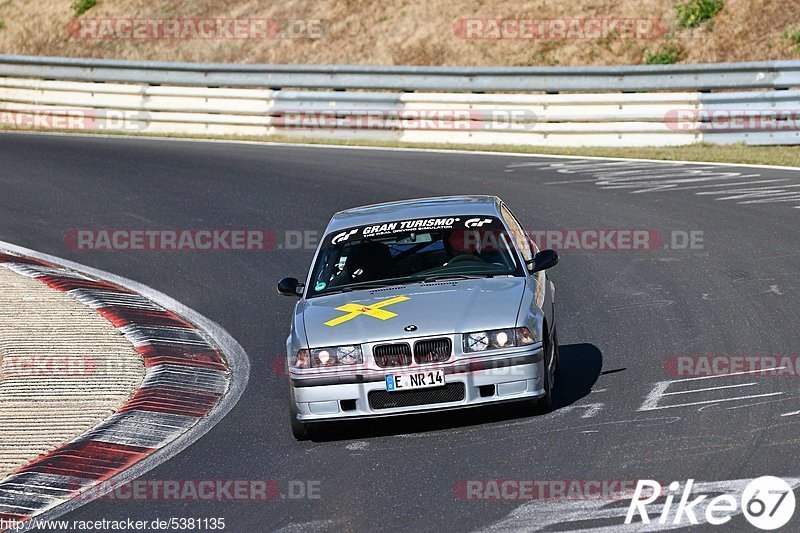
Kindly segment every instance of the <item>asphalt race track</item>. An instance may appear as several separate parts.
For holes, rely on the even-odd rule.
[[[762,475],[800,478],[800,399],[797,375],[748,374],[687,381],[669,370],[676,356],[800,355],[800,192],[800,172],[775,169],[521,157],[83,137],[4,134],[0,136],[0,239],[128,277],[162,291],[222,325],[248,351],[252,369],[248,388],[232,412],[190,448],[145,475],[146,480],[276,480],[286,497],[267,501],[94,501],[65,516],[72,519],[145,519],[177,517],[224,517],[228,531],[373,530],[380,528],[415,531],[620,528],[627,506],[600,510],[596,501],[480,501],[459,497],[466,480],[654,480],[706,482],[710,492]],[[321,231],[334,211],[353,206],[407,198],[466,193],[500,195],[529,230],[648,230],[662,239],[649,250],[562,250],[560,263],[553,271],[564,377],[556,386],[556,410],[541,416],[511,407],[345,425],[302,444],[292,439],[287,420],[287,383],[275,358],[282,358],[293,300],[276,294],[275,283],[282,275],[305,276],[313,251],[277,249],[267,252],[75,251],[63,239],[71,229],[254,228],[278,231],[278,243],[285,244],[284,231]],[[291,481],[311,481],[320,498],[294,500],[287,492]],[[740,514],[723,529],[753,530]],[[797,530],[800,520],[796,515],[786,530]]]

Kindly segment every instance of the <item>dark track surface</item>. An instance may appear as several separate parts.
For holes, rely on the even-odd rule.
[[[776,393],[780,395],[639,412],[655,383],[676,378],[664,370],[665,359],[678,354],[800,354],[800,226],[795,202],[743,204],[690,190],[641,193],[599,187],[590,173],[566,174],[548,166],[507,166],[523,163],[571,163],[563,159],[268,146],[0,134],[0,239],[103,269],[153,286],[222,325],[248,351],[252,367],[249,386],[235,409],[203,438],[182,453],[144,476],[148,479],[275,479],[284,490],[289,480],[319,480],[320,500],[255,502],[93,502],[66,516],[72,520],[225,516],[228,531],[262,531],[291,526],[298,529],[447,531],[487,528],[527,502],[462,501],[454,496],[454,485],[466,479],[635,479],[722,481],[770,475],[799,476],[800,415],[779,416],[799,410],[798,377],[741,377],[675,384],[670,391],[755,382],[749,386],[673,396],[662,405]],[[551,275],[557,286],[559,333],[565,379],[558,385],[555,412],[534,417],[511,407],[344,426],[314,442],[296,443],[287,428],[287,381],[273,370],[275,357],[282,357],[293,300],[276,294],[273,285],[281,275],[304,276],[314,250],[257,252],[76,252],[64,246],[64,234],[72,228],[238,228],[321,231],[333,212],[351,206],[406,198],[465,193],[501,195],[528,229],[609,228],[703,231],[705,245],[699,250],[611,251],[565,251]],[[591,515],[564,516],[563,530],[622,524],[622,518],[591,520]],[[800,184],[800,171],[736,169],[732,171],[762,176],[750,180],[789,179],[783,184]],[[739,515],[726,529],[753,530]],[[542,525],[532,503],[526,527]],[[579,512],[585,502],[573,501],[569,510]],[[796,516],[786,530],[796,529],[800,521]]]

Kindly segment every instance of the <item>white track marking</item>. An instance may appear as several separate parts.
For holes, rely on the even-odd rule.
[[[777,392],[773,393],[768,393],[727,398],[710,400],[706,400],[686,403],[651,407],[645,409],[641,407],[637,410],[641,411],[660,410],[664,409],[684,407],[717,403],[743,400],[766,397],[770,397],[785,394],[782,392]]]
[[[681,191],[701,189],[709,188],[724,187],[730,186],[730,183],[715,183],[711,184],[676,187],[670,190],[675,191]],[[737,184],[741,186],[746,185],[752,185],[768,183],[777,183],[789,181],[788,179],[782,178],[778,178],[774,179],[769,179],[749,181]]]
[[[755,381],[750,383],[720,386],[716,387],[711,387],[700,389],[688,390],[684,391],[666,392],[662,393],[662,396],[677,395],[693,393],[700,392],[704,392],[723,389],[735,388],[748,386],[752,386],[757,384]]]
[[[786,366],[782,366],[778,367],[773,367],[748,371],[734,372],[725,374],[685,378],[669,381],[672,383],[686,382],[691,381],[723,378],[733,376],[756,374],[772,371],[786,369]]]
[[[592,183],[596,181],[595,179],[581,179],[579,180],[567,180],[557,181],[545,182],[544,185],[560,185],[564,184],[585,183]]]
[[[655,384],[655,385],[648,394],[643,403],[637,411],[647,411],[656,409],[659,400],[672,382],[668,381],[663,381]]]
[[[718,195],[733,194],[740,195],[743,197],[748,197],[760,191],[769,194],[779,193],[784,194],[798,194],[794,191],[784,192],[785,189],[800,187],[797,183],[792,185],[781,185],[764,187],[748,189],[734,188],[728,190],[714,191],[705,191],[697,193],[697,195]],[[739,199],[740,196],[731,196],[721,199]],[[736,184],[737,188],[741,184]]]
[[[551,170],[561,174],[569,174],[576,178],[563,180],[551,180],[545,183],[552,185],[573,183],[592,182],[602,189],[611,190],[627,190],[633,194],[694,190],[696,195],[713,196],[719,201],[733,201],[744,204],[754,204],[788,202],[800,203],[800,184],[790,182],[790,178],[766,178],[760,173],[746,173],[735,170],[722,169],[718,166],[705,163],[676,163],[636,161],[602,161],[586,158],[570,161],[549,163],[511,164],[506,166],[506,171],[513,171],[526,168]]]
[[[735,388],[755,385],[756,382],[741,384],[727,385],[682,391],[666,392],[672,384],[703,380],[725,378],[733,376],[750,375],[771,371],[785,369],[785,366],[754,370],[707,376],[702,376],[657,382],[650,391],[637,411],[648,411],[709,404],[775,396],[784,394],[783,392],[767,393],[709,400],[705,400],[671,405],[658,405],[659,400],[667,396],[707,392],[717,390]]]

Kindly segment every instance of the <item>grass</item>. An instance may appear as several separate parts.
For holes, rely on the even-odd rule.
[[[677,63],[680,59],[680,50],[676,47],[672,45],[666,45],[655,52],[648,51],[645,60],[645,64],[658,65],[664,65]]]
[[[182,3],[169,0],[76,0],[28,2],[21,0],[0,0],[0,17],[8,23],[0,35],[0,50],[7,54],[169,61],[301,64],[343,64],[382,65],[405,64],[467,66],[560,65],[570,66],[640,64],[647,58],[642,47],[655,51],[670,43],[679,46],[681,63],[776,60],[796,57],[788,40],[782,37],[786,30],[799,24],[796,0],[727,1],[717,15],[688,31],[677,20],[676,9],[682,13],[686,25],[711,14],[706,6],[721,6],[720,0],[575,0],[571,2],[495,0],[486,3],[473,0],[405,0],[385,3],[377,0],[342,0],[335,2],[292,0],[286,2],[197,0]],[[70,19],[83,12],[82,17],[101,16],[113,19],[157,20],[166,18],[285,19],[324,21],[325,32],[305,32],[311,37],[237,40],[219,39],[77,39],[66,29]],[[588,21],[598,17],[613,21],[640,19],[652,30],[644,39],[635,36],[644,27],[613,31],[605,24],[594,39],[558,38],[496,39],[481,29],[479,38],[464,38],[458,20],[478,22],[501,19],[523,21],[561,20],[565,16]]]
[[[653,159],[657,160],[711,162],[800,167],[800,146],[748,146],[743,144],[727,145],[718,145],[706,143],[671,147],[637,147],[633,148],[589,147],[552,147],[505,145],[471,145],[338,140],[340,141],[294,138],[275,136],[228,136],[188,135],[103,132],[103,135],[116,135],[132,137],[157,137],[177,139],[223,140],[280,143],[292,144],[301,143],[324,145],[450,150],[481,151],[505,153],[525,153],[535,155],[564,155],[582,157],[586,156],[616,158]],[[58,133],[88,133],[69,130]],[[0,127],[0,131],[13,129]]]
[[[4,20],[0,20],[0,30],[4,29],[5,27],[5,22]]]
[[[78,17],[84,14],[92,8],[96,6],[98,0],[74,0],[71,7],[76,17]]]
[[[683,161],[715,162],[800,167],[800,146],[770,146],[718,145],[706,143],[673,147],[647,147],[625,148],[597,147],[578,147],[574,148],[506,145],[472,145],[386,142],[339,141],[335,142],[306,139],[302,140],[277,137],[250,139],[273,142],[346,145],[351,146],[362,146],[418,148],[453,150],[525,153],[547,155],[559,155],[649,159]]]
[[[681,26],[688,28],[692,28],[697,27],[704,22],[709,20],[719,13],[724,5],[724,0],[689,0],[686,2],[675,6],[675,10],[678,21]]]
[[[786,39],[794,46],[793,51],[796,53],[800,53],[800,26],[795,26],[788,29],[784,32],[783,37]]]

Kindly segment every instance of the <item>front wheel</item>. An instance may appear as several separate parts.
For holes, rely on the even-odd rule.
[[[310,438],[310,429],[308,424],[298,420],[297,415],[298,414],[293,392],[290,392],[289,397],[290,404],[289,409],[291,430],[295,439],[299,441],[303,441]]]
[[[551,363],[556,355],[555,350],[550,342],[546,338],[543,346],[544,358],[543,356],[544,362],[543,367],[544,373],[543,377],[545,394],[537,400],[537,407],[540,412],[548,412],[552,407],[552,384],[550,368]]]
[[[299,421],[293,416],[291,420],[291,430],[293,435],[296,440],[301,441],[308,440],[309,436],[309,429],[307,424]]]
[[[554,374],[556,378],[560,377],[561,373],[560,353],[559,348],[557,333],[557,328],[554,324],[553,333],[553,349],[555,361],[555,367]]]

